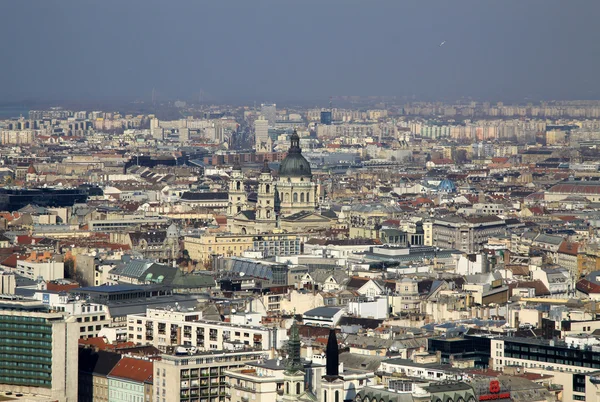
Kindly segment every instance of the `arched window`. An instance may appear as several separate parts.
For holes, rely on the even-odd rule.
[[[300,196],[300,200],[303,204],[304,200],[304,193],[301,193]]]
[[[236,183],[236,189],[239,190],[241,189],[241,183],[242,182],[238,181]]]
[[[323,402],[327,402],[327,392],[325,389],[323,392]]]
[[[297,193],[293,193],[293,202],[298,202],[298,195]]]
[[[290,386],[289,382],[286,382],[286,394],[289,395],[290,393]]]
[[[268,183],[265,188],[265,191],[267,194],[270,193],[270,186]]]
[[[335,402],[340,402],[339,397],[339,391],[336,390],[335,393]]]
[[[301,393],[301,385],[299,381],[297,384],[296,382],[296,395],[300,395]]]
[[[238,213],[241,212],[241,206],[239,206],[238,205],[237,210]]]
[[[306,202],[310,202],[310,194],[308,191],[306,194]]]

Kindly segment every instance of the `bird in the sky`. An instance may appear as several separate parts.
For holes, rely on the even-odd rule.
[[[446,42],[447,41],[442,41],[439,46],[440,47],[442,47]]]

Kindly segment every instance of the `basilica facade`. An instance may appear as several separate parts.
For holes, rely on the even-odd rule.
[[[256,204],[253,208],[250,207],[244,185],[245,178],[240,165],[235,163],[229,184],[228,221],[228,230],[233,233],[250,234],[268,233],[279,230],[288,232],[324,228],[329,227],[330,220],[316,212],[318,205],[318,185],[314,182],[310,164],[301,153],[299,135],[295,130],[291,137],[291,143],[286,158],[281,162],[277,179],[274,178],[267,162],[265,162],[259,176]]]

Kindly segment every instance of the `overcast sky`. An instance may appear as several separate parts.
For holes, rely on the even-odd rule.
[[[600,23],[600,0],[306,0],[302,1],[282,0],[150,0],[58,1],[1,0],[0,7],[0,100],[150,99],[153,87],[162,98],[197,99],[201,90],[220,100],[254,100],[259,101],[316,100],[338,95],[391,95],[446,100],[468,97],[491,100],[562,99],[600,99]]]

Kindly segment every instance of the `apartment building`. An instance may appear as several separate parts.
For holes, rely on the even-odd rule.
[[[78,334],[75,319],[62,313],[48,312],[47,307],[36,301],[26,300],[13,296],[9,297],[5,296],[0,299],[0,393],[9,391],[29,395],[33,394],[61,402],[77,402],[78,348]]]
[[[282,370],[268,374],[249,366],[242,368],[225,371],[226,381],[229,385],[229,390],[228,397],[231,402],[247,402],[251,400],[257,402],[275,401],[279,395],[283,395],[283,365],[281,365]]]
[[[258,361],[266,357],[265,352],[251,351],[218,351],[194,353],[175,354],[162,354],[160,360],[154,361],[154,387],[153,392],[155,401],[162,402],[223,402],[227,400],[231,392],[229,388],[230,384],[226,382],[226,371],[244,367],[249,362]]]
[[[281,348],[287,339],[287,334],[284,328],[268,327],[255,325],[227,323],[202,319],[202,313],[198,311],[186,312],[169,309],[148,309],[145,314],[127,315],[127,339],[138,344],[151,344],[164,352],[169,347],[181,345],[193,347],[200,351],[221,350],[238,350],[250,348],[257,350],[268,350],[272,348]]]
[[[488,216],[474,217],[461,217],[452,215],[442,218],[436,218],[433,224],[433,245],[441,248],[450,249],[454,249],[469,253],[478,252],[490,237],[505,233],[506,224],[504,220],[492,215]]]
[[[55,260],[50,257],[48,258],[41,258],[22,260],[17,261],[16,269],[13,271],[25,277],[34,280],[41,278],[48,281],[64,278],[65,277],[64,266],[64,262]]]
[[[36,292],[33,297],[54,310],[65,313],[66,315],[74,317],[78,327],[78,338],[83,339],[90,337],[97,337],[102,329],[111,326],[111,317],[106,305],[76,299],[74,296],[60,293],[50,292]]]
[[[153,380],[153,362],[149,360],[129,357],[122,357],[107,376],[108,382],[109,402],[152,402]]]

